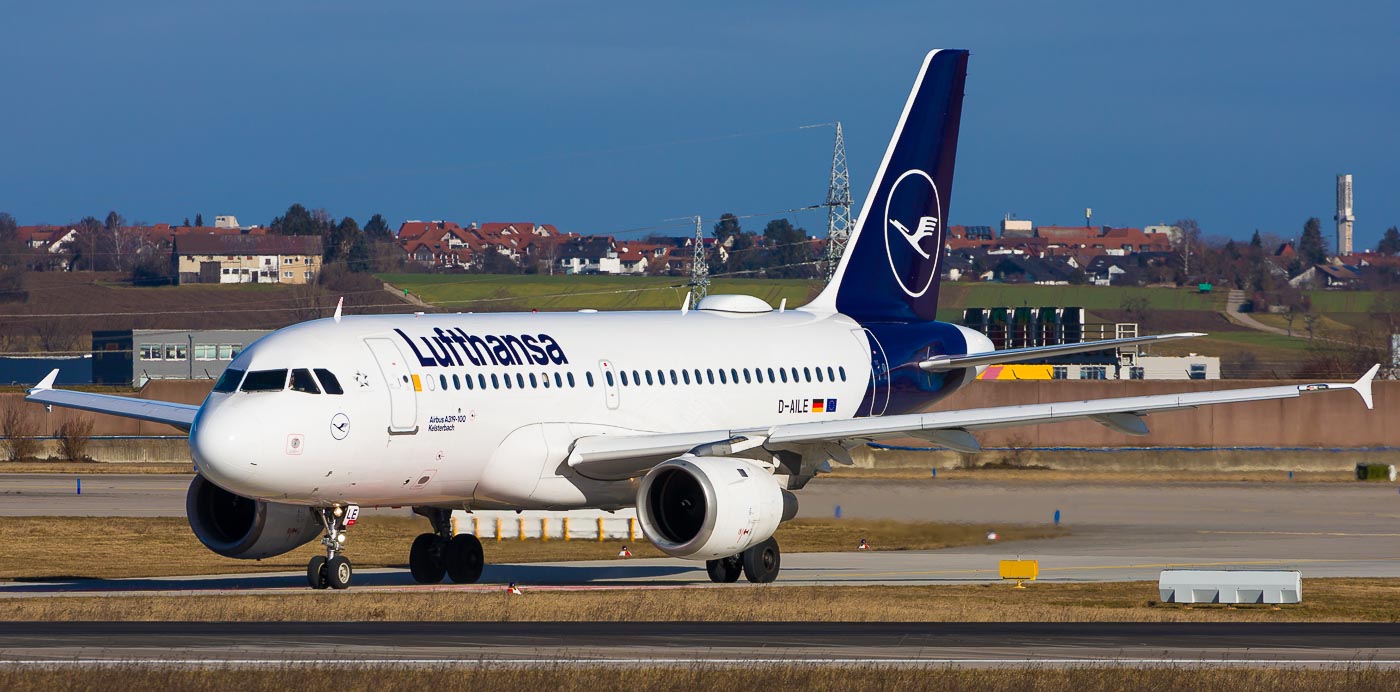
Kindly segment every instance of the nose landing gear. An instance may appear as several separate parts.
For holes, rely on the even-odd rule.
[[[319,508],[315,510],[325,529],[325,534],[320,542],[326,549],[326,556],[314,556],[308,563],[307,576],[309,586],[314,589],[323,589],[327,588],[344,589],[349,586],[353,577],[353,565],[342,553],[346,537],[346,529],[358,520],[359,505],[350,504],[344,506],[338,505],[328,508]]]
[[[454,582],[462,584],[474,583],[480,578],[484,565],[483,549],[479,540],[472,534],[454,535],[451,520],[451,510],[427,507],[414,507],[414,512],[432,521],[434,532],[421,534],[414,540],[410,552],[410,570],[415,580],[420,583],[440,583],[446,575]]]

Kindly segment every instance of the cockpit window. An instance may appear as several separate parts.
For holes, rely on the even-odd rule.
[[[343,394],[343,390],[334,374],[328,370],[323,368],[315,368],[314,372],[326,394],[335,395],[339,395]]]
[[[291,380],[291,390],[311,394],[320,394],[320,390],[310,371],[306,369],[296,369],[292,371]]]
[[[284,369],[273,370],[251,371],[246,375],[240,391],[251,392],[282,391],[286,386],[288,370]]]
[[[236,391],[246,371],[229,368],[225,370],[213,388],[213,392],[226,393],[231,393]]]

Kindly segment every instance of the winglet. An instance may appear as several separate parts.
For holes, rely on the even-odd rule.
[[[338,323],[341,321],[343,304],[343,296],[338,299],[338,302],[333,316],[334,322]]]
[[[688,292],[682,304],[681,309],[681,316],[687,315],[690,309],[690,305],[692,300],[693,290],[692,292]]]
[[[1372,386],[1373,381],[1379,370],[1381,364],[1374,364],[1360,379],[1348,386],[1358,392],[1362,399],[1368,410],[1374,410]]]
[[[59,369],[54,369],[37,384],[28,391],[30,392],[47,390],[52,389],[58,375]]]

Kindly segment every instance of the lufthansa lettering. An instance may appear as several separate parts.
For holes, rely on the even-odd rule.
[[[411,348],[420,365],[424,367],[450,367],[470,364],[475,366],[554,365],[569,364],[566,355],[554,338],[546,334],[528,335],[469,335],[460,328],[446,329],[433,328],[434,336],[417,336],[426,350],[420,350],[419,345],[399,328],[394,330]]]

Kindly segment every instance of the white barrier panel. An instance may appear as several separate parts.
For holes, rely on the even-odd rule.
[[[1295,604],[1301,602],[1301,575],[1299,571],[1227,570],[1162,570],[1159,579],[1159,593],[1161,602],[1170,603],[1272,604]]]
[[[483,541],[540,539],[547,540],[588,540],[617,539],[633,541],[645,540],[634,509],[624,509],[613,512],[598,510],[547,511],[541,510],[529,510],[520,512],[495,510],[468,512],[460,510],[453,512],[454,533],[472,533]]]

